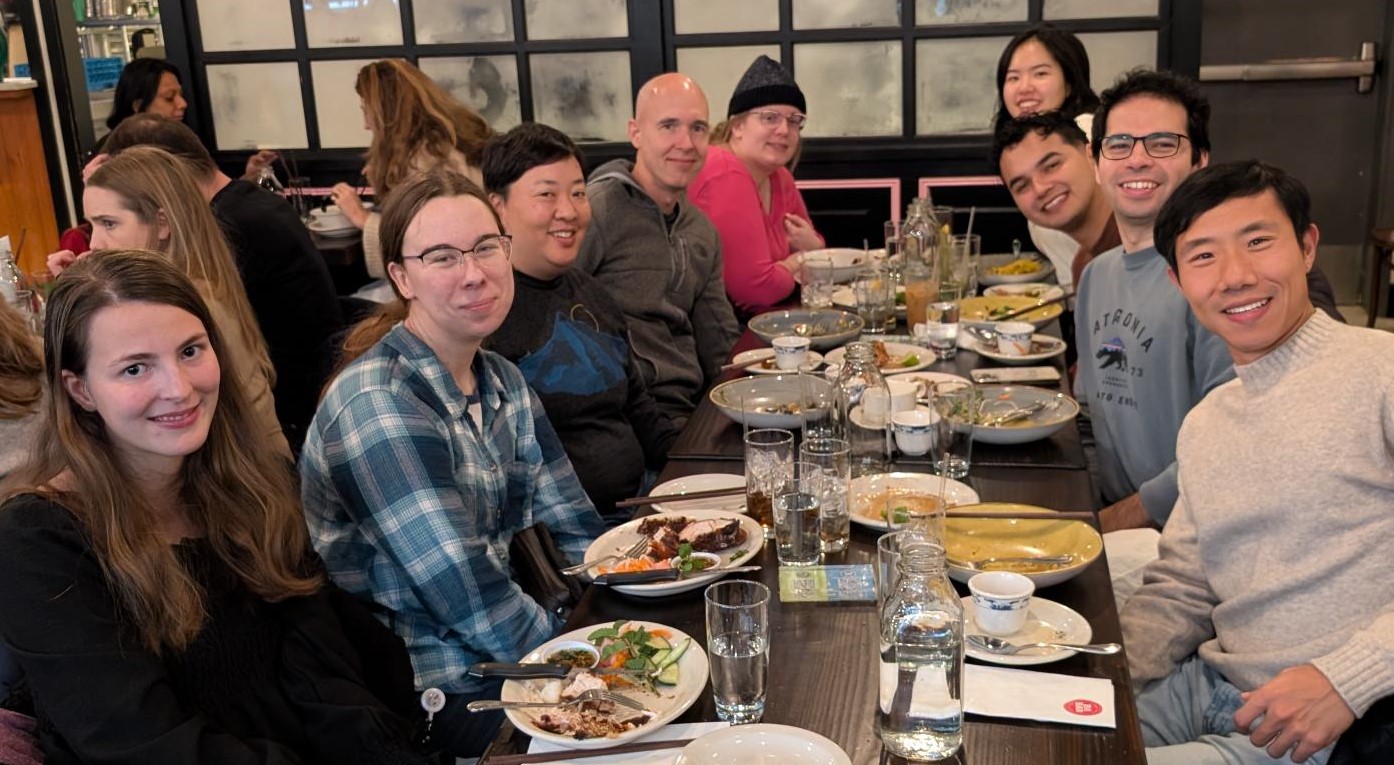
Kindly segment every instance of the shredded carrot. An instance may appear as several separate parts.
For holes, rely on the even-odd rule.
[[[614,566],[600,566],[599,570],[601,574],[634,572],[645,571],[659,568],[668,565],[666,561],[657,561],[647,558],[624,559]]]

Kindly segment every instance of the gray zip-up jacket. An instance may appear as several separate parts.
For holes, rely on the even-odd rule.
[[[687,421],[704,390],[716,376],[741,331],[724,289],[719,236],[707,217],[684,198],[678,203],[677,218],[669,231],[659,206],[632,178],[633,162],[616,159],[597,168],[589,178],[588,188],[593,216],[575,265],[603,283],[628,319],[634,355],[657,404],[680,428]]]

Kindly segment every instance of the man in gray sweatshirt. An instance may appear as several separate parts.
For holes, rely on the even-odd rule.
[[[1214,166],[1196,173],[1177,188],[1156,222],[1156,244],[1198,321],[1226,344],[1238,378],[1216,388],[1186,416],[1177,444],[1180,495],[1161,538],[1160,553],[1120,615],[1149,765],[1327,762],[1334,741],[1377,700],[1394,694],[1394,558],[1387,550],[1394,533],[1394,334],[1343,325],[1311,305],[1306,277],[1315,259],[1318,237],[1305,188],[1281,170],[1251,161]]]
[[[613,160],[592,172],[588,186],[593,218],[575,265],[603,283],[628,319],[634,356],[658,406],[680,429],[686,422],[707,386],[714,380],[741,331],[724,289],[719,236],[706,216],[688,201],[684,193],[704,162],[710,129],[706,97],[696,83],[684,75],[672,73],[653,78],[640,89],[628,134],[636,150],[636,161]]]

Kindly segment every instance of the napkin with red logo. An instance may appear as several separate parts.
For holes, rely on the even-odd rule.
[[[1024,719],[1110,728],[1116,727],[1113,683],[1108,679],[1072,676],[1050,673],[966,664],[964,680],[964,707],[967,712],[988,716]]]

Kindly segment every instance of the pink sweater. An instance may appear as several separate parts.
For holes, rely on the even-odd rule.
[[[750,313],[759,313],[785,301],[794,291],[796,284],[791,271],[778,264],[793,254],[784,225],[784,216],[790,212],[808,220],[807,209],[789,171],[781,167],[770,178],[771,201],[769,213],[763,211],[756,184],[748,168],[725,147],[713,146],[708,150],[704,166],[687,191],[690,200],[709,217],[720,235],[725,286],[729,297],[738,308]]]

